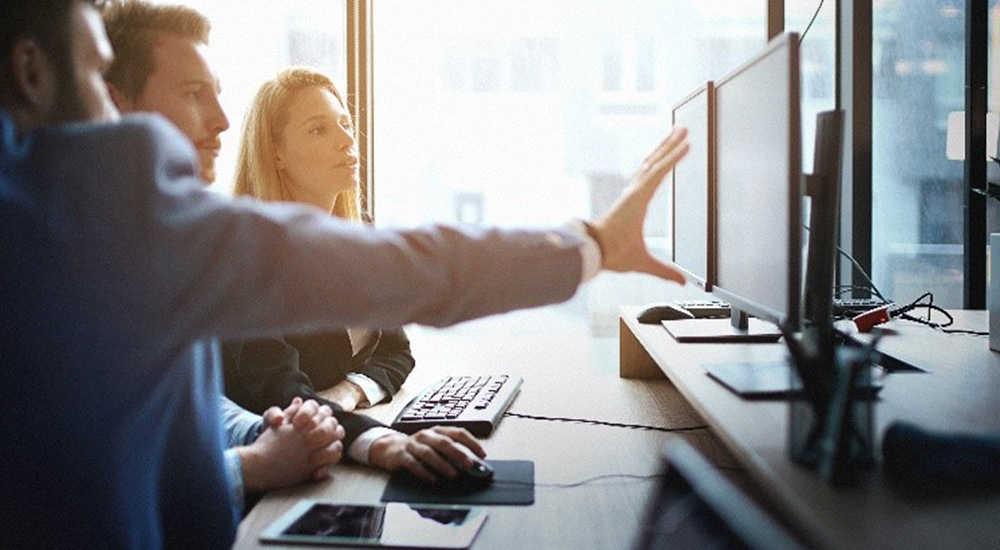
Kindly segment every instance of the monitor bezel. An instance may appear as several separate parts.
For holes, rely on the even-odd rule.
[[[677,184],[676,170],[671,173],[671,262],[684,273],[688,280],[707,292],[711,292],[715,277],[715,222],[713,218],[715,213],[715,184],[714,180],[715,172],[715,123],[714,116],[715,86],[714,81],[709,80],[675,104],[671,110],[671,119],[672,127],[677,127],[677,112],[705,93],[707,106],[707,152],[706,156],[707,168],[707,198],[706,229],[707,234],[706,269],[704,276],[694,272],[687,267],[677,262],[676,194]]]
[[[736,310],[776,324],[786,323],[792,330],[798,330],[802,317],[802,285],[802,209],[803,191],[800,77],[799,33],[785,33],[775,38],[760,52],[721,79],[715,81],[715,99],[717,104],[719,95],[717,91],[755,66],[761,61],[785,49],[788,51],[788,113],[789,121],[788,160],[788,231],[787,241],[788,265],[786,297],[788,311],[778,311],[767,305],[758,303],[718,284],[718,270],[712,288],[712,293],[721,299],[729,302],[734,312],[734,323],[738,317]],[[718,135],[718,104],[713,107],[715,114],[715,134]],[[719,255],[718,240],[718,225],[715,229],[715,254]],[[715,211],[714,220],[719,224],[719,212]],[[717,174],[718,159],[716,155],[715,160]],[[720,184],[716,176],[716,188]]]

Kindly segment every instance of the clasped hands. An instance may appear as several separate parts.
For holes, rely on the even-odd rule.
[[[296,397],[285,410],[273,406],[264,413],[265,428],[254,444],[238,449],[243,466],[244,487],[246,492],[256,492],[293,485],[309,479],[321,481],[330,477],[329,466],[342,460],[344,430],[333,416],[330,407]],[[394,432],[375,439],[369,451],[369,463],[388,472],[403,468],[428,481],[433,482],[440,477],[453,478],[458,472],[444,457],[448,457],[456,463],[471,466],[469,451],[481,458],[486,456],[481,444],[468,432],[462,428],[434,427],[410,435]]]

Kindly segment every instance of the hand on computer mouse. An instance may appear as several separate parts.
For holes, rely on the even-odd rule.
[[[475,466],[475,457],[483,458],[487,455],[478,440],[465,429],[439,426],[420,431],[410,436],[397,432],[381,437],[373,442],[369,454],[369,461],[372,465],[388,471],[404,468],[421,479],[433,483],[441,479],[454,479],[460,474],[455,465],[471,469]]]

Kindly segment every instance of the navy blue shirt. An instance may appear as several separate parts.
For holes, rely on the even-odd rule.
[[[6,414],[0,425],[0,547],[226,548],[232,544],[237,525],[223,460],[224,438],[219,417],[219,351],[212,339],[248,339],[345,326],[379,328],[414,322],[442,326],[490,314],[566,300],[576,291],[581,275],[580,238],[563,231],[461,230],[443,227],[391,232],[362,228],[309,207],[229,199],[205,190],[198,178],[197,158],[191,144],[161,117],[135,116],[114,124],[72,124],[38,130],[16,140],[13,121],[0,110],[0,401]]]
[[[122,218],[141,216],[141,194],[98,185],[94,182],[109,177],[125,178],[139,188],[148,183],[153,157],[148,127],[126,122],[120,128],[72,126],[58,132],[40,132],[19,143],[14,140],[12,122],[0,111],[3,139],[0,157],[0,267],[0,394],[8,417],[0,424],[4,450],[0,455],[0,546],[80,548],[223,548],[231,545],[238,522],[222,460],[223,440],[219,411],[218,345],[208,339],[194,340],[163,319],[156,304],[157,282],[141,276],[133,261],[146,236],[114,234],[132,224]],[[96,201],[81,201],[66,192],[78,187],[79,195],[91,193]],[[193,168],[176,165],[171,168],[190,172],[190,185],[196,185]],[[110,150],[119,166],[110,171],[106,159]]]

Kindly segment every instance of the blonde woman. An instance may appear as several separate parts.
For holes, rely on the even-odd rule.
[[[349,457],[390,470],[405,467],[424,479],[433,480],[436,474],[452,477],[456,472],[440,454],[468,463],[467,447],[481,457],[485,453],[473,437],[463,430],[438,427],[409,436],[390,430],[367,416],[350,414],[350,410],[390,400],[415,366],[408,340],[402,329],[365,330],[351,328],[306,335],[296,335],[246,342],[228,342],[224,347],[224,367],[226,394],[249,410],[261,411],[278,403],[287,403],[295,397],[316,399],[331,406],[347,434],[343,441]],[[361,223],[358,160],[352,120],[341,96],[329,77],[305,67],[285,70],[259,88],[244,124],[233,194],[269,201],[290,201],[311,204],[341,218]],[[324,390],[330,401],[318,397],[315,392]]]

